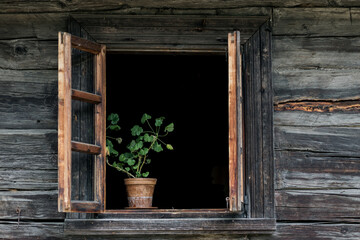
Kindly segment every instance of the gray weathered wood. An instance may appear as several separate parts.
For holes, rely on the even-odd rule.
[[[274,84],[275,102],[288,101],[311,100],[319,100],[360,99],[360,74],[358,69],[330,69],[326,70],[316,69],[293,69],[292,66],[288,66],[284,69],[277,69],[273,72]],[[294,59],[295,56],[291,56],[290,59]],[[302,66],[294,66],[300,68]],[[314,54],[317,54],[315,49]]]
[[[26,155],[53,154],[57,154],[57,135],[56,130],[43,129],[27,130],[20,130],[0,129],[0,157],[6,157],[12,155]]]
[[[209,234],[213,233],[218,234],[231,234],[264,233],[270,233],[275,230],[275,219],[241,219],[226,218],[222,219],[196,218],[179,219],[173,218],[171,219],[96,219],[88,220],[66,219],[65,222],[65,233],[71,235],[107,235],[142,234],[167,234],[170,232],[173,234]]]
[[[288,150],[307,151],[331,153],[335,156],[352,156],[359,157],[360,147],[358,143],[359,141],[360,128],[342,127],[323,127],[319,128],[315,127],[299,127],[277,126],[275,128],[275,148],[278,150]]]
[[[279,189],[358,189],[360,192],[360,158],[347,157],[341,156],[334,156],[330,153],[321,153],[290,151],[276,151],[276,167],[277,171],[276,176],[276,188]]]
[[[16,239],[29,240],[38,239],[42,240],[43,239],[51,239],[55,240],[62,239],[66,239],[63,234],[63,222],[22,222],[18,225],[18,221],[0,221],[0,237],[6,239]]]
[[[24,170],[4,169],[0,169],[0,190],[57,190],[57,183],[58,179],[57,174],[57,170]],[[31,158],[31,154],[27,157]]]
[[[358,9],[344,8],[274,8],[273,18],[274,22],[274,35],[286,35],[325,36],[360,36],[360,17]]]
[[[279,0],[261,1],[232,0],[228,1],[212,0],[211,1],[205,0],[198,1],[190,0],[170,1],[164,2],[159,0],[153,1],[138,1],[121,3],[115,0],[98,1],[90,0],[85,1],[75,0],[70,2],[48,1],[40,1],[41,4],[33,2],[23,1],[18,0],[16,1],[2,1],[0,7],[0,13],[27,13],[50,12],[62,12],[85,11],[92,11],[95,9],[99,11],[111,11],[130,8],[167,9],[169,8],[174,9],[178,8],[183,9],[214,9],[244,7],[264,6],[271,7],[333,7],[359,7],[360,5],[358,1],[354,0],[331,1],[323,0],[289,0],[283,1]]]
[[[273,66],[274,70],[285,69],[324,69],[359,69],[360,63],[360,48],[358,47],[360,44],[360,38],[352,37],[305,38],[306,37],[290,37],[278,36],[273,38],[274,53],[273,58]]]
[[[338,190],[288,190],[276,191],[276,212],[277,220],[296,221],[326,221],[355,222],[359,223],[360,209],[359,189],[340,189]]]
[[[317,223],[277,223],[277,231],[273,235],[253,236],[249,236],[249,240],[302,240],[306,239],[319,240],[358,240],[360,237],[360,230],[358,224],[339,224]]]
[[[52,191],[7,191],[9,192],[2,191],[0,194],[0,219],[13,220],[18,220],[18,215],[16,212],[17,208],[21,210],[21,220],[42,219],[63,219],[65,214],[57,212],[57,189]]]
[[[39,41],[35,39],[26,39],[4,40],[0,40],[0,68],[7,69],[34,69],[57,69],[57,41]]]
[[[317,112],[316,113],[312,112],[296,111],[274,111],[274,124],[278,126],[287,126],[320,127],[360,127],[360,113],[354,113],[350,111],[346,112],[327,113]]]

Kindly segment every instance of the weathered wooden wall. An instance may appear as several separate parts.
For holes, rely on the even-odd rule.
[[[273,30],[273,67],[275,144],[276,184],[276,215],[278,222],[276,233],[272,236],[248,236],[243,239],[360,239],[360,72],[360,0],[298,0],[250,1],[238,0],[222,1],[218,0],[204,1],[185,0],[171,1],[117,1],[113,0],[99,1],[71,1],[53,0],[31,1],[0,1],[0,203],[0,238],[43,239],[65,239],[63,233],[63,214],[57,213],[57,31],[66,31],[66,19],[69,14],[83,12],[91,13],[95,11],[112,14],[217,15],[267,15],[272,18]],[[193,239],[210,239],[214,236],[194,236]],[[153,239],[173,239],[173,236],[161,236]],[[235,236],[222,236],[221,239],[239,239]],[[17,210],[21,210],[19,228]],[[126,239],[142,239],[139,237],[123,238]]]

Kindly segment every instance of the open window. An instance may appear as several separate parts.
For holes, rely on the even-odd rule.
[[[267,21],[262,18],[237,19],[218,17],[209,18],[173,19],[186,27],[178,28],[185,32],[181,38],[171,29],[168,36],[162,38],[154,37],[152,31],[157,31],[160,26],[143,27],[144,21],[152,21],[162,27],[168,24],[170,16],[152,17],[147,20],[140,17],[123,20],[131,17],[115,16],[122,19],[111,19],[113,29],[109,30],[107,17],[95,16],[84,22],[101,44],[96,43],[84,29],[70,27],[70,33],[59,33],[59,212],[98,213],[96,218],[82,215],[76,219],[66,219],[65,230],[71,234],[95,234],[99,231],[121,234],[131,233],[140,230],[145,233],[148,227],[146,219],[151,218],[152,230],[176,229],[181,232],[195,231],[223,233],[230,231],[234,233],[266,233],[275,230],[274,208],[272,108],[271,65],[271,30]],[[161,78],[159,74],[151,76],[148,69],[158,67],[157,72],[164,72],[162,84],[168,84],[170,79],[180,85],[171,85],[167,99],[182,101],[183,105],[189,108],[192,102],[199,101],[198,105],[189,114],[195,113],[197,109],[204,109],[203,118],[208,117],[217,106],[220,110],[216,112],[215,127],[222,130],[213,140],[211,135],[192,136],[205,142],[202,147],[210,151],[215,149],[208,141],[220,142],[222,154],[216,156],[221,160],[216,163],[206,160],[200,163],[208,168],[199,169],[213,176],[221,173],[220,182],[226,181],[218,195],[222,204],[207,206],[200,203],[207,199],[206,194],[190,195],[191,202],[194,197],[200,204],[178,204],[169,201],[156,204],[160,209],[138,211],[124,210],[124,205],[114,205],[112,193],[118,190],[119,181],[107,181],[113,176],[105,164],[105,133],[106,113],[125,111],[125,115],[137,115],[126,111],[124,106],[115,101],[126,102],[132,99],[121,99],[120,94],[142,86],[151,89],[157,80]],[[170,69],[172,65],[184,65],[188,66],[186,73],[195,76],[191,82],[184,82],[190,75],[182,75]],[[210,33],[199,33],[187,35],[193,28],[193,22],[203,24],[201,30],[206,32],[208,25]],[[184,91],[181,96],[175,94],[181,84],[186,88],[194,88],[194,95],[201,95],[196,98]],[[209,89],[205,88],[213,78],[219,78],[221,83]],[[146,72],[137,79],[146,79],[142,82],[134,80],[134,72]],[[138,24],[139,31],[127,27],[121,28],[116,26],[127,23],[134,27]],[[131,38],[125,38],[123,31],[131,30]],[[175,167],[183,175],[189,174],[186,170]],[[198,115],[196,125],[201,124],[202,115]],[[260,27],[255,33],[247,26]],[[131,118],[127,121],[130,127],[135,124]],[[208,125],[203,128],[213,131],[213,125]],[[204,184],[200,183],[201,190],[207,189]],[[181,45],[179,41],[191,41]],[[165,218],[177,218],[169,222]],[[240,39],[240,32],[246,37]],[[236,27],[240,23],[246,27]],[[209,192],[217,192],[214,187]],[[173,43],[164,43],[165,39]],[[204,174],[200,179],[207,179]],[[175,181],[168,177],[168,182]],[[137,224],[132,224],[134,217]],[[103,20],[104,27],[99,26]],[[163,35],[167,30],[161,29]],[[139,32],[137,40],[135,32]],[[104,81],[106,73],[108,81]],[[184,221],[190,217],[192,221]],[[185,29],[191,24],[191,29]],[[139,119],[139,114],[134,119]],[[204,195],[202,200],[199,196]]]
[[[105,195],[106,178],[105,173],[105,161],[104,149],[105,144],[106,98],[105,71],[105,46],[67,33],[59,33],[59,141],[59,211],[72,212],[106,212]],[[228,193],[222,197],[225,207],[225,196],[229,196],[227,202],[230,211],[241,211],[244,200],[244,164],[242,151],[243,147],[243,115],[241,79],[240,32],[229,33],[228,40],[228,116],[222,119],[228,119],[228,125],[224,126],[228,128],[228,161],[222,156],[228,166]],[[88,193],[84,194],[85,198],[81,199],[81,194],[72,194],[73,185],[80,179],[73,178],[76,170],[81,172],[85,170],[87,175],[94,175],[87,177],[87,186],[84,186]],[[85,72],[93,72],[92,76],[81,77],[78,73],[79,70]],[[210,161],[203,156],[203,168],[207,170],[206,164],[210,165]],[[77,70],[76,64],[82,65],[81,61],[91,62],[85,64]],[[209,129],[203,133],[216,132],[216,129]],[[199,164],[197,171],[204,171]],[[138,85],[138,80],[129,78]],[[202,135],[205,139],[212,136]],[[196,159],[202,155],[192,157]],[[134,89],[135,86],[126,88]],[[224,108],[224,103],[219,105]],[[186,140],[186,135],[181,137]],[[80,128],[80,134],[76,133]],[[141,84],[136,88],[141,88]],[[187,118],[192,118],[188,114]],[[176,161],[181,161],[181,157]],[[218,172],[214,174],[222,174]]]

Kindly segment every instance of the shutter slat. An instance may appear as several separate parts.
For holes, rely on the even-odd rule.
[[[90,103],[95,104],[101,103],[102,99],[102,97],[98,95],[82,91],[78,90],[72,89],[72,99],[74,100],[78,100]]]

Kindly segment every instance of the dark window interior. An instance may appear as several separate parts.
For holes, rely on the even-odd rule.
[[[165,124],[175,122],[175,131],[167,138],[167,142],[173,145],[174,151],[165,150],[161,153],[151,152],[152,164],[146,167],[150,173],[149,177],[153,177],[159,179],[155,188],[153,206],[164,209],[226,208],[226,203],[225,199],[228,193],[228,83],[226,56],[172,55],[113,54],[107,53],[107,115],[114,112],[119,113],[121,130],[116,135],[123,137],[123,142],[119,147],[124,151],[130,140],[130,130],[133,125],[140,124],[140,120],[143,113],[147,113],[154,118],[162,116],[166,117]],[[122,209],[127,206],[126,195],[123,180],[126,175],[108,166],[106,172],[106,209]]]

